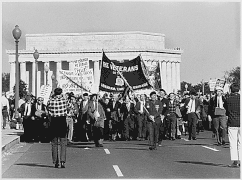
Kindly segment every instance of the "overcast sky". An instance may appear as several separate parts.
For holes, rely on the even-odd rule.
[[[5,50],[15,50],[15,43],[12,35],[12,31],[16,24],[21,28],[22,34],[19,45],[20,50],[25,49],[25,34],[54,33],[74,33],[99,32],[140,31],[165,34],[166,39],[165,48],[171,48],[179,47],[185,51],[182,55],[181,70],[181,81],[186,81],[194,84],[199,83],[203,78],[206,82],[210,78],[219,78],[223,77],[225,71],[240,65],[240,2],[167,2],[157,1],[151,2],[137,1],[131,2],[127,1],[91,2],[73,2],[2,2],[2,44],[3,72],[10,72],[10,67]]]

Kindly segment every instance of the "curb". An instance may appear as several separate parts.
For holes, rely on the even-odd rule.
[[[22,136],[19,136],[15,138],[5,145],[2,146],[2,152],[9,150],[10,148],[19,143],[20,143],[20,137]]]

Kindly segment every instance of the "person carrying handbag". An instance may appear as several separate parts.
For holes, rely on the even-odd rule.
[[[223,88],[221,87],[216,87],[216,93],[215,97],[210,100],[210,103],[208,109],[208,118],[212,120],[214,128],[215,134],[217,141],[218,145],[225,145],[225,139],[227,128],[227,119],[226,114],[227,102],[224,96],[222,96],[223,90]]]
[[[94,124],[93,125],[93,134],[94,142],[96,147],[103,147],[103,137],[104,121],[106,118],[105,113],[102,106],[98,101],[97,94],[93,94],[91,98],[91,100],[89,104],[88,105],[88,115],[89,115],[91,119],[90,123]]]

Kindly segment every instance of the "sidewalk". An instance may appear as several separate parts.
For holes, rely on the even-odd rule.
[[[16,144],[18,144],[20,141],[20,137],[23,133],[24,131],[22,130],[10,129],[8,122],[6,128],[7,129],[2,129],[2,152],[6,151]]]

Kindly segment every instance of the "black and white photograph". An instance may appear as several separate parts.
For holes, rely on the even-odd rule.
[[[240,162],[241,158],[240,109],[241,15],[241,1],[164,1],[160,0],[148,1],[84,1],[80,0],[68,1],[43,0],[35,1],[4,1],[0,2],[2,22],[1,57],[1,106],[2,164],[1,178],[6,179],[153,179],[241,179]]]

